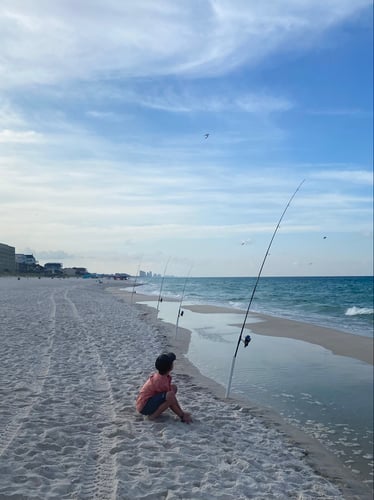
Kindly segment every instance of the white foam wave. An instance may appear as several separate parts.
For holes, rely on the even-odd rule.
[[[349,316],[362,315],[369,315],[374,313],[374,309],[372,308],[361,308],[354,306],[349,308],[348,308],[345,313],[345,315]]]

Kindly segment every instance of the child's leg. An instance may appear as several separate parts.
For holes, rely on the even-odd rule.
[[[161,415],[161,414],[170,407],[169,402],[166,400],[165,402],[161,404],[153,414],[149,415],[149,419],[154,419]]]
[[[160,405],[154,413],[149,417],[152,419],[156,418],[163,413],[166,409],[170,408],[175,414],[188,423],[191,422],[190,414],[183,411],[178,402],[173,390],[166,393],[166,401]]]
[[[175,393],[173,390],[166,393],[166,398],[165,402],[160,405],[154,413],[150,415],[150,419],[156,418],[160,415],[167,409],[169,408],[180,417],[184,416],[183,415],[183,411],[180,407],[175,395]]]

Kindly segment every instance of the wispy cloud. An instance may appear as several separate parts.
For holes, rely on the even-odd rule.
[[[244,93],[237,89],[228,90],[224,89],[219,93],[215,90],[208,90],[205,94],[199,94],[193,91],[188,91],[186,86],[181,90],[170,87],[166,88],[161,85],[155,89],[154,86],[145,93],[134,90],[121,92],[121,99],[126,99],[130,102],[148,108],[156,109],[164,111],[188,113],[199,112],[210,112],[214,113],[227,112],[241,112],[257,114],[267,114],[267,113],[288,111],[293,108],[293,103],[283,97],[276,96],[267,94],[260,90],[252,93],[244,92]]]
[[[30,130],[24,131],[19,131],[6,129],[4,130],[0,130],[0,143],[22,143],[26,144],[39,143],[43,141],[43,135],[34,131]]]
[[[335,109],[328,108],[324,109],[310,109],[306,112],[312,115],[323,116],[340,117],[338,116],[345,117],[351,117],[349,118],[356,117],[358,118],[363,117],[369,117],[373,115],[373,110],[367,110],[356,108],[347,108]]]
[[[140,0],[136,2],[95,1],[78,5],[67,2],[50,2],[43,0],[26,3],[19,0],[3,0],[0,9],[0,43],[2,59],[1,87],[59,82],[74,79],[108,78],[181,74],[201,75],[224,74],[246,61],[252,63],[277,50],[288,48],[293,50],[300,39],[305,44],[319,33],[372,3],[368,0],[307,0],[282,2],[272,1],[257,3],[240,0],[211,0],[207,2],[180,1],[172,3],[166,0],[155,2]]]
[[[374,176],[372,170],[360,170],[350,169],[340,170],[325,170],[312,174],[313,177],[317,179],[336,181],[344,181],[350,183],[368,185],[368,186],[373,185]]]
[[[27,249],[30,251],[24,253],[33,253],[37,255],[39,259],[46,260],[57,260],[57,261],[65,259],[75,259],[79,256],[72,254],[70,254],[62,250],[55,250],[45,251],[41,250],[36,252],[32,249]]]
[[[116,120],[120,119],[119,115],[114,112],[108,111],[104,111],[90,110],[88,111],[87,112],[87,116],[94,118],[108,120]]]
[[[249,176],[244,172],[233,172],[229,166],[219,168],[200,163],[192,167],[174,169],[173,164],[166,166],[142,166],[138,164],[135,171],[130,164],[113,162],[95,166],[87,162],[54,163],[50,168],[46,164],[35,166],[25,159],[22,165],[11,163],[8,159],[0,163],[3,181],[0,187],[3,216],[18,215],[21,219],[23,213],[34,214],[36,225],[43,216],[43,223],[58,227],[66,224],[85,232],[89,227],[111,233],[115,228],[132,227],[138,236],[141,231],[151,235],[150,227],[156,227],[160,234],[170,235],[170,228],[196,227],[194,233],[203,235],[207,226],[216,227],[220,232],[226,226],[243,227],[249,224],[268,229],[268,223],[273,224],[287,201],[294,187],[288,177],[295,168],[271,170],[260,168],[260,176],[253,173]],[[367,214],[363,220],[365,224],[370,214],[371,196],[351,192],[351,177],[357,174],[352,171],[349,176],[337,171],[329,177],[324,172],[316,173],[307,181],[299,198],[293,203],[297,209],[292,216],[294,226],[304,227],[306,221],[311,225],[324,222],[327,212],[337,218],[341,217],[341,209],[357,210]],[[317,179],[333,179],[340,192],[332,192],[327,185],[324,193]],[[370,180],[367,172],[362,171],[356,176],[366,183]],[[355,215],[346,220],[346,224],[356,224]],[[56,177],[56,172],[64,173]]]
[[[8,100],[4,99],[0,101],[0,128],[13,127],[17,127],[24,126],[25,122],[24,117],[17,111],[14,108]]]

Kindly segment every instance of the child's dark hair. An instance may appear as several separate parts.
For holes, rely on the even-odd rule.
[[[174,353],[170,352],[168,353],[164,353],[162,354],[156,359],[155,366],[161,375],[164,375],[168,373],[172,368],[173,362],[175,361],[176,357]]]

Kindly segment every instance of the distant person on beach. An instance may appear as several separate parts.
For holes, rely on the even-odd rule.
[[[192,419],[190,414],[182,410],[176,397],[177,386],[171,383],[172,379],[170,373],[173,369],[173,364],[176,358],[175,354],[171,352],[162,354],[156,359],[155,366],[157,371],[149,377],[141,389],[136,401],[136,410],[143,415],[147,416],[152,420],[156,418],[169,408],[179,417],[181,421],[187,424],[191,423]]]

